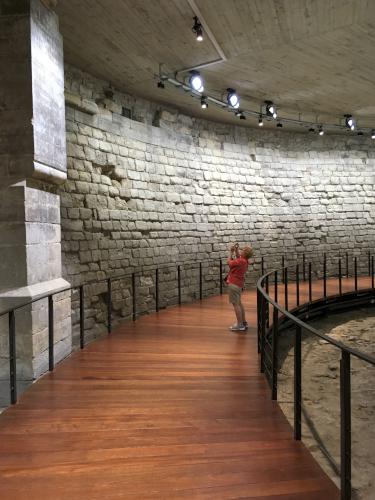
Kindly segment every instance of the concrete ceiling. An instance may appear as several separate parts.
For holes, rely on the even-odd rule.
[[[208,117],[216,120],[237,123],[232,113],[211,106],[203,112],[198,102],[187,93],[168,85],[164,90],[157,88],[155,77],[159,72],[159,63],[163,63],[163,72],[172,75],[182,69],[201,65],[224,56],[226,60],[200,69],[208,94],[220,98],[228,87],[234,87],[241,96],[241,107],[258,111],[264,99],[273,100],[278,106],[280,116],[327,123],[338,123],[344,114],[349,113],[356,117],[360,127],[375,127],[375,0],[74,0],[64,1],[60,0],[55,9],[59,16],[61,32],[64,38],[65,59],[72,64],[110,82],[118,89],[162,103],[170,104],[191,115]],[[197,42],[191,29],[194,14],[198,14],[202,24],[207,28],[203,42]],[[245,124],[254,125],[257,120],[249,118]],[[177,73],[178,78],[182,79],[186,73]]]

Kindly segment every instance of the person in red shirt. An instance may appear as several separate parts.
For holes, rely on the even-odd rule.
[[[249,246],[245,246],[241,251],[238,244],[238,242],[230,247],[230,254],[227,261],[229,268],[229,272],[226,281],[228,288],[229,302],[233,305],[237,321],[237,323],[230,327],[230,331],[246,331],[247,327],[247,324],[245,316],[245,311],[241,299],[241,295],[244,284],[245,275],[248,268],[248,260],[253,254],[253,249]]]

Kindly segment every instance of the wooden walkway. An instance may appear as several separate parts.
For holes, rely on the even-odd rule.
[[[206,299],[199,303],[172,308],[141,318],[135,323],[126,323],[109,336],[90,345],[57,366],[54,373],[46,375],[21,396],[20,402],[0,415],[0,498],[4,500],[187,499],[245,499],[260,498],[264,500],[333,500],[339,498],[338,491],[301,443],[293,441],[293,433],[277,404],[271,401],[269,388],[259,369],[256,348],[256,315],[255,290],[244,295],[250,328],[247,334],[229,332],[227,327],[233,322],[233,313],[225,296]]]

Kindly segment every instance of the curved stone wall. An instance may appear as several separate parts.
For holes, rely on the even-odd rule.
[[[367,250],[373,248],[375,231],[374,169],[375,161],[374,149],[369,138],[353,135],[320,137],[314,134],[261,130],[202,121],[136,98],[108,90],[109,84],[66,66],[68,181],[60,188],[64,269],[66,278],[73,284],[114,274],[141,266],[183,261],[204,260],[225,256],[229,241],[251,242],[257,255],[291,255],[297,252],[323,253],[352,248]],[[96,298],[92,304],[92,325],[103,320],[104,288],[92,292]],[[123,299],[130,300],[128,291],[118,295],[117,311],[125,315]],[[154,282],[151,277],[144,284],[144,298],[150,291]],[[165,298],[167,303],[175,301],[175,296],[170,295]],[[257,270],[248,280],[254,281]]]

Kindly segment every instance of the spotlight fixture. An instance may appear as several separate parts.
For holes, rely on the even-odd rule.
[[[375,139],[375,130],[374,128],[371,132],[371,139]]]
[[[227,91],[228,92],[227,97],[227,104],[233,108],[238,109],[239,107],[240,101],[239,97],[234,89],[230,88],[228,88]]]
[[[362,131],[358,131],[357,134],[359,136],[363,136],[364,135]]]
[[[278,118],[277,117],[277,111],[276,107],[273,103],[272,101],[265,101],[266,107],[266,115],[271,117],[274,119]]]
[[[353,131],[353,129],[354,131],[356,126],[354,118],[350,115],[346,114],[348,115],[344,115],[345,117],[345,123],[346,127]]]
[[[315,129],[312,127],[311,127],[307,130],[310,132],[315,132]]]
[[[208,108],[208,101],[207,96],[202,96],[201,99],[201,108],[204,109]]]
[[[325,135],[324,134],[324,130],[322,126],[319,126],[318,134],[321,136]]]
[[[204,91],[204,83],[202,78],[199,72],[197,71],[192,71],[190,72],[189,83],[190,87],[195,91],[201,93]]]
[[[264,123],[263,124],[263,119],[262,115],[259,115],[258,124],[259,127],[263,127]]]
[[[280,122],[278,122],[276,126],[279,128],[282,128],[283,126],[284,125]]]
[[[238,108],[238,110],[236,110],[234,114],[235,114],[236,117],[240,117],[242,113],[242,110],[241,112]]]
[[[157,84],[157,87],[163,89],[165,88],[165,85],[163,81],[161,80],[159,80]]]
[[[246,117],[243,112],[241,113],[239,118],[242,120],[246,120]]]
[[[203,41],[203,33],[202,26],[197,16],[196,16],[192,19],[194,20],[194,24],[192,28],[192,30],[196,35],[196,40],[199,42]]]

